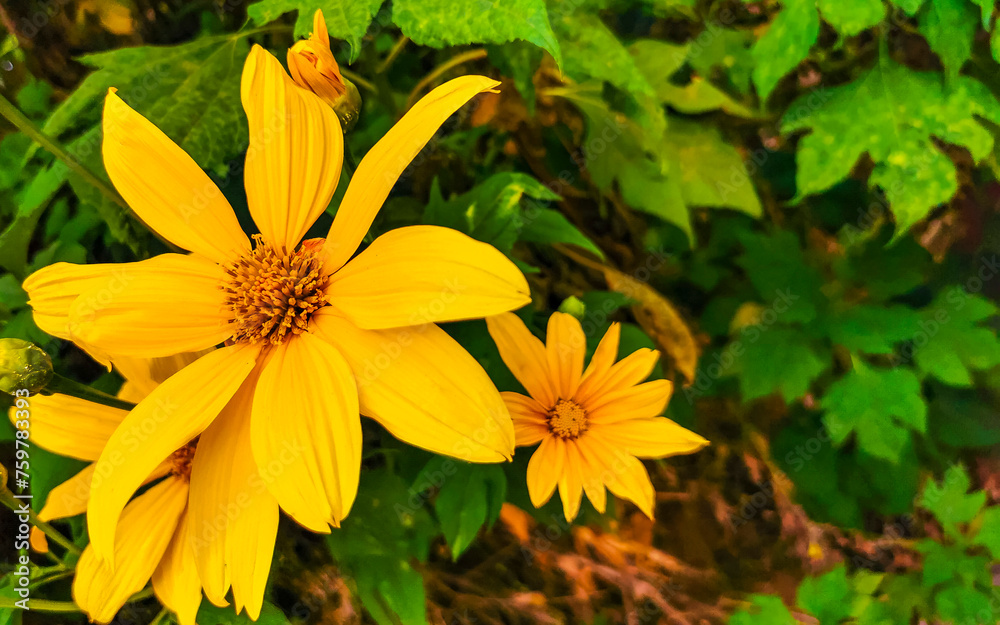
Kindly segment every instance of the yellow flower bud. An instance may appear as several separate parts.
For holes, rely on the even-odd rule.
[[[53,371],[51,359],[45,351],[31,343],[20,339],[12,338],[0,339],[0,391],[11,394],[26,388],[30,394],[34,394],[43,389],[52,378]]]
[[[308,39],[298,41],[288,52],[287,57],[288,65],[292,78],[299,86],[311,91],[328,103],[336,112],[345,130],[349,130],[357,120],[361,105],[360,95],[355,85],[342,76],[338,65],[331,51],[328,31],[321,10],[317,10],[314,16],[313,31]]]

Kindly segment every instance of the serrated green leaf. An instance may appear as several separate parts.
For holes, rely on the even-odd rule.
[[[915,549],[924,554],[922,579],[924,587],[929,589],[936,585],[956,580],[970,586],[976,583],[990,584],[989,565],[989,560],[982,556],[971,556],[967,555],[964,547],[959,545],[946,545],[930,539],[923,539],[915,545]]]
[[[811,48],[816,42],[819,31],[819,17],[814,0],[788,0],[762,36],[753,47],[752,54],[755,64],[752,75],[762,102],[766,102],[771,93],[780,80],[806,58]]]
[[[850,600],[854,594],[853,590],[848,582],[844,565],[840,565],[832,570],[818,577],[804,578],[797,591],[796,603],[818,619],[819,625],[835,625],[850,614],[852,605]]]
[[[985,547],[994,560],[1000,560],[1000,506],[992,506],[983,511],[981,518],[979,530],[973,539],[973,543]]]
[[[929,0],[922,10],[918,19],[919,30],[927,40],[934,52],[940,57],[949,81],[953,80],[957,77],[962,66],[971,57],[973,37],[978,25],[978,18],[975,7],[966,0]]]
[[[926,375],[931,375],[952,386],[971,387],[973,382],[971,373],[991,368],[1000,363],[1000,343],[995,330],[979,326],[986,320],[994,317],[1000,313],[993,303],[979,296],[965,294],[958,300],[942,293],[921,314],[921,320],[916,327],[910,326],[914,343],[914,359],[918,369]]]
[[[262,26],[275,20],[287,12],[298,11],[293,35],[298,38],[306,37],[313,31],[313,18],[316,10],[322,10],[329,34],[332,38],[346,41],[350,48],[350,62],[356,60],[360,52],[362,39],[367,31],[373,18],[378,12],[385,0],[262,0],[247,6],[247,16],[255,25]]]
[[[737,262],[742,267],[761,298],[777,312],[781,321],[787,323],[797,322],[806,323],[814,319],[824,299],[819,288],[823,281],[819,272],[808,263],[797,238],[791,231],[780,230],[770,236],[742,233],[738,237],[745,250]]]
[[[817,6],[824,20],[834,27],[842,36],[853,36],[881,22],[885,16],[885,7],[881,0],[817,0]]]
[[[423,578],[409,563],[391,558],[374,557],[354,573],[359,596],[365,608],[379,625],[423,625],[427,623]]]
[[[989,30],[992,14],[995,8],[995,4],[994,0],[971,0],[980,8],[981,14],[981,20],[983,29],[988,31]]]
[[[932,137],[967,147],[977,162],[988,155],[993,145],[993,136],[972,116],[977,115],[1000,124],[1000,104],[982,84],[970,78],[958,75],[945,90],[938,74],[915,72],[887,60],[851,83],[804,97],[790,107],[790,111],[811,110],[809,115],[787,116],[782,125],[783,132],[812,129],[798,144],[796,179],[799,197],[824,191],[847,176],[862,154],[867,153],[876,164],[868,184],[884,188],[897,222],[897,237],[922,218],[934,207],[951,199],[957,188],[955,165],[935,146]]]
[[[563,52],[553,30],[544,0],[393,0],[393,20],[405,34],[418,44],[441,48],[447,46],[477,43],[502,43],[517,40],[527,41],[549,52],[558,64],[562,64]]]
[[[927,409],[917,377],[909,370],[901,368],[885,370],[871,368],[856,359],[853,371],[831,385],[820,402],[825,411],[824,422],[835,446],[842,446],[852,432],[856,435],[859,448],[869,454],[893,462],[897,462],[910,437],[910,430],[925,433]]]
[[[682,197],[688,206],[720,208],[731,208],[755,217],[760,217],[762,213],[761,204],[743,158],[734,146],[724,141],[718,129],[713,126],[670,117],[664,147],[664,154],[670,157],[676,165],[673,169],[681,176],[678,182]]]
[[[627,93],[653,96],[654,90],[641,70],[636,59],[613,32],[594,14],[575,12],[562,14],[552,22],[563,52],[565,73],[578,82],[593,79],[607,82]],[[679,49],[674,47],[659,49],[664,53],[663,62],[668,68],[676,62]]]
[[[757,335],[756,341],[746,337],[739,339],[744,351],[739,358],[740,364],[739,370],[740,390],[744,401],[767,396],[778,391],[788,403],[803,397],[813,381],[831,366],[831,356],[828,350],[813,344],[810,337],[797,328],[763,328]]]
[[[918,312],[906,306],[894,305],[883,307],[868,305],[857,305],[833,313],[823,321],[825,331],[833,342],[850,350],[873,354],[888,354],[893,353],[895,345],[913,337],[913,329],[917,326],[920,316]]]
[[[993,614],[991,603],[989,596],[972,588],[961,585],[955,585],[938,592],[934,597],[934,604],[938,615],[944,622],[959,623],[979,623],[982,615],[987,614]]]
[[[921,497],[920,506],[933,513],[949,535],[955,536],[959,534],[957,524],[970,521],[976,516],[985,503],[986,495],[982,490],[968,495],[971,485],[971,481],[965,469],[959,464],[954,464],[947,470],[940,484],[933,480],[928,480]]]

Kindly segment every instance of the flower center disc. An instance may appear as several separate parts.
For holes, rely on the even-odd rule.
[[[571,400],[559,400],[554,407],[548,414],[548,427],[553,434],[565,439],[574,439],[587,430],[588,426],[587,414],[583,407]]]
[[[186,480],[190,480],[191,467],[197,445],[197,438],[175,452],[169,457],[172,465],[171,473],[180,478]]]
[[[322,263],[318,255],[319,246],[307,245],[289,254],[284,247],[278,249],[265,244],[259,234],[254,236],[255,246],[252,252],[225,268],[230,278],[222,287],[226,294],[226,304],[232,315],[230,323],[234,325],[234,341],[254,344],[265,341],[275,345],[282,343],[289,335],[299,334],[307,330],[311,314],[326,304],[325,291],[330,278],[322,272]]]

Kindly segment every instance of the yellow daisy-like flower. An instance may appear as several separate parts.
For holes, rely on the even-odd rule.
[[[419,101],[369,152],[357,167],[326,239],[299,242],[329,203],[341,172],[343,136],[335,113],[314,94],[296,86],[273,56],[255,45],[244,67],[241,94],[251,132],[244,173],[249,211],[261,232],[252,246],[223,195],[187,154],[112,92],[105,103],[103,156],[111,181],[141,220],[190,254],[164,254],[142,262],[98,267],[57,264],[41,270],[24,282],[32,305],[75,341],[110,354],[150,358],[224,344],[168,379],[132,410],[108,441],[96,467],[108,476],[93,486],[87,518],[94,552],[111,561],[118,516],[139,485],[166,457],[200,435],[191,475],[192,516],[199,572],[210,600],[222,600],[235,560],[260,542],[233,548],[232,530],[216,516],[193,518],[206,510],[241,506],[231,485],[258,468],[281,508],[308,529],[325,533],[348,514],[357,492],[362,444],[359,412],[378,421],[392,434],[421,448],[475,462],[501,462],[513,454],[514,438],[510,416],[496,388],[476,360],[434,323],[482,317],[518,308],[530,301],[527,281],[514,264],[496,249],[451,229],[431,226],[404,227],[380,236],[356,257],[352,257],[398,177],[441,125],[460,105],[499,83],[481,76],[466,76],[446,83]]]
[[[549,319],[546,345],[536,338],[516,315],[509,313],[487,318],[488,328],[506,365],[531,396],[510,392],[501,393],[514,421],[517,447],[541,443],[531,458],[527,469],[527,484],[532,504],[539,508],[549,500],[558,485],[566,519],[571,522],[579,512],[583,491],[600,513],[606,508],[606,488],[616,495],[633,502],[652,519],[656,494],[646,469],[637,458],[658,458],[695,452],[709,443],[706,439],[661,416],[672,394],[673,384],[665,379],[644,382],[659,360],[659,352],[644,348],[615,363],[619,348],[620,326],[614,323],[599,344],[588,367],[584,370],[586,340],[580,322],[571,315],[555,312]]]
[[[163,604],[177,613],[180,625],[193,625],[202,597],[202,582],[197,569],[191,535],[193,502],[189,503],[191,467],[197,443],[192,441],[174,452],[144,477],[143,484],[157,482],[125,506],[114,545],[117,564],[113,567],[97,558],[92,547],[86,548],[78,562],[72,588],[73,599],[93,621],[108,624],[131,595],[139,591],[152,579],[154,592]],[[31,442],[62,455],[87,461],[97,460],[111,436],[127,416],[127,411],[56,393],[50,396],[37,395],[31,398]],[[278,522],[278,506],[262,482],[257,485],[243,484],[245,500],[256,518],[247,515],[232,520],[235,535],[249,523],[268,527],[268,548],[253,551],[243,563],[251,570],[233,571],[233,594],[237,612],[246,604],[248,613],[257,617],[263,598],[263,583],[257,589],[246,580],[268,574]],[[115,364],[127,380],[118,397],[136,403],[150,394],[162,381],[197,358],[193,353],[147,361],[135,359],[115,359]],[[93,484],[107,477],[93,461],[75,476],[51,490],[38,518],[51,521],[85,513]],[[34,528],[30,539],[35,550],[48,551],[44,534]],[[252,547],[253,543],[241,543],[243,550]]]

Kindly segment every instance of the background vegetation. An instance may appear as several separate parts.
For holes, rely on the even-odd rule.
[[[253,41],[278,54],[310,31],[313,10],[323,8],[338,58],[365,98],[360,122],[348,137],[342,194],[355,163],[419,96],[446,79],[470,72],[502,77],[503,89],[458,113],[402,177],[372,233],[418,222],[447,225],[495,245],[520,263],[532,286],[535,307],[522,313],[537,330],[557,308],[581,317],[592,349],[611,321],[624,321],[622,353],[653,345],[664,352],[663,374],[679,383],[666,415],[713,441],[695,456],[648,463],[659,495],[655,523],[621,501],[602,516],[589,508],[572,527],[563,522],[557,502],[534,511],[523,486],[527,452],[508,465],[465,465],[405,447],[368,420],[360,496],[342,530],[324,539],[283,520],[262,623],[732,623],[738,625],[949,622],[959,625],[1000,622],[1000,506],[1000,344],[997,340],[1000,233],[997,132],[1000,127],[1000,32],[990,0],[349,0],[30,0],[0,3],[0,90],[47,140],[0,124],[0,335],[29,339],[49,350],[59,373],[113,393],[120,383],[78,350],[36,329],[19,283],[29,272],[54,262],[124,262],[164,251],[110,190],[100,156],[99,120],[104,93],[112,86],[210,172],[249,227],[241,173],[248,133],[238,94],[241,65]],[[446,327],[484,364],[501,390],[517,389],[480,321]],[[82,464],[35,450],[35,502]],[[0,610],[0,621],[85,623],[83,615]],[[121,622],[149,622],[160,608],[147,598],[127,605]],[[68,599],[67,578],[34,589],[37,598]],[[244,622],[204,602],[200,624]],[[4,465],[13,458],[12,429],[1,425]],[[83,521],[61,526],[85,545]],[[0,600],[11,595],[10,575],[0,579]],[[332,219],[326,214],[310,236],[322,236]],[[13,535],[13,517],[6,515],[2,535]]]

